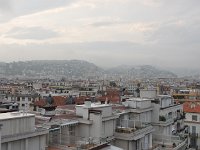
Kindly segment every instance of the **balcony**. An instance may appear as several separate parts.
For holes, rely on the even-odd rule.
[[[147,134],[152,133],[154,130],[152,126],[147,126],[149,127],[141,128],[137,128],[133,129],[129,128],[122,128],[124,129],[117,128],[115,133],[114,135],[116,139],[129,140],[137,140],[143,137]]]
[[[127,120],[123,120],[120,125],[118,125],[115,131],[115,132],[114,136],[118,139],[129,140],[136,140],[141,138],[145,136],[145,135],[154,131],[153,127],[148,123],[140,122],[142,121]]]
[[[176,118],[175,117],[174,122],[178,122],[177,121],[185,119],[185,114],[184,113],[182,114],[178,114]]]
[[[187,144],[188,139],[183,137],[177,136],[167,136],[163,135],[153,134],[153,145],[157,145],[157,146],[161,148],[159,149],[172,150],[179,150],[186,149],[184,148],[188,145]]]
[[[167,126],[173,123],[174,121],[172,118],[172,117],[159,116],[159,122],[153,124],[156,125]]]
[[[49,140],[48,147],[50,149],[60,149],[73,150],[77,149],[86,150],[91,150],[102,146],[108,143],[109,141],[108,142],[109,137],[105,138],[86,137],[82,137],[70,135],[57,132],[53,136],[49,136]],[[110,138],[112,138],[111,136]]]
[[[198,138],[198,133],[189,133],[189,137],[194,138]]]

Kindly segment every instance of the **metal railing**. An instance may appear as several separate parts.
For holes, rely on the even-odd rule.
[[[122,119],[124,120],[119,120],[117,123],[117,127],[126,128],[131,128],[135,129],[139,128],[143,128],[147,127],[151,125],[150,122],[145,122],[138,120],[130,120]]]
[[[68,147],[80,149],[89,149],[94,147],[108,142],[107,139],[109,138],[92,137],[87,138],[85,137],[76,136],[72,135],[64,134],[57,132],[53,133],[50,133],[49,136],[49,146],[56,147]]]

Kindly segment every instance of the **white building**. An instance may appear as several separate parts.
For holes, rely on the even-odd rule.
[[[194,101],[196,102],[188,102],[190,103],[186,102],[184,105],[184,109],[186,112],[186,116],[185,123],[188,127],[189,138],[188,143],[189,147],[194,148],[200,149],[200,102]]]
[[[125,111],[121,114],[120,115],[120,119],[119,117],[115,135],[116,140],[115,141],[115,145],[122,148],[126,150],[130,150],[134,149],[139,150],[147,150],[153,148],[152,141],[152,133],[154,130],[150,123],[151,123],[152,113],[153,108],[151,106],[151,100],[149,99],[133,98],[131,98],[122,103],[127,107]]]
[[[86,101],[86,104],[84,105],[77,105],[76,108],[76,115],[82,117],[79,119],[79,128],[78,130],[79,136],[83,137],[96,139],[97,141],[104,142],[102,141],[108,142],[114,139],[114,135],[116,126],[116,120],[119,116],[112,113],[112,106],[108,104],[96,104],[92,103],[91,105],[91,101]]]
[[[26,113],[26,114],[18,112],[15,112],[11,113],[4,113],[0,114],[0,118],[1,130],[1,136],[0,134],[1,140],[1,145],[0,150],[45,150],[46,144],[46,135],[48,134],[48,130],[44,129],[35,128],[35,115],[31,114]]]
[[[172,133],[176,133],[184,129],[184,125],[183,108],[181,104],[175,104],[173,99],[171,96],[165,95],[159,95],[156,99],[152,101],[153,110],[152,125],[154,126],[155,130],[154,134],[153,135],[154,143],[157,144],[162,144],[169,147],[174,146],[181,145],[180,144],[184,145],[186,141],[181,141],[181,138],[178,136],[173,136]],[[175,139],[177,140],[172,140]]]

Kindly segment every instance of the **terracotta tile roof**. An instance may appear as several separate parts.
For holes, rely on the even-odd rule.
[[[183,108],[184,112],[196,113],[200,113],[200,101],[187,101],[189,102],[185,102],[183,105]]]
[[[80,97],[76,97],[75,100],[75,104],[84,104],[86,98],[91,98],[86,96],[82,96]]]
[[[66,104],[66,100],[67,98],[66,97],[58,96],[53,96],[54,101],[54,105],[57,106],[62,106]]]
[[[54,99],[53,104],[53,106],[61,106],[66,105],[66,101],[67,97],[57,96],[53,96],[53,101]],[[37,106],[42,107],[46,105],[47,103],[45,99],[41,99],[39,100],[34,102],[34,105]]]
[[[40,107],[44,107],[42,106],[46,105],[46,101],[44,99],[40,99],[40,100],[34,102],[34,105]]]
[[[99,101],[104,101],[109,100],[111,104],[112,103],[119,103],[120,101],[120,96],[116,95],[106,95],[108,96],[97,97],[96,99]]]

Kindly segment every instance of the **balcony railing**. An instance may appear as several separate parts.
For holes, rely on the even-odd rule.
[[[198,133],[189,133],[189,137],[198,138],[199,137]]]
[[[150,122],[145,122],[138,120],[127,120],[129,119],[125,120],[126,119],[122,120],[119,120],[117,123],[117,127],[122,128],[130,128],[134,129],[143,128],[147,127],[151,125]]]
[[[163,135],[153,134],[153,138],[154,144],[157,144],[161,146],[162,148],[160,149],[163,149],[164,146],[165,150],[179,150],[184,148],[185,145],[186,147],[187,142],[187,138],[182,137],[178,136],[167,136]]]

